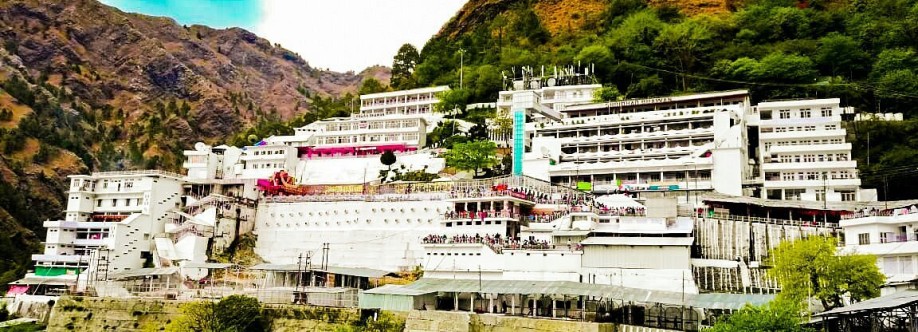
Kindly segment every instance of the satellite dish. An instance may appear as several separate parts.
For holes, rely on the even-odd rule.
[[[552,77],[547,80],[547,86],[550,87],[554,87],[556,84],[556,79]]]
[[[513,84],[513,89],[516,90],[523,90],[523,82],[519,81],[515,81]]]
[[[531,82],[530,83],[530,89],[531,89],[535,90],[540,89],[540,82],[535,80]]]
[[[550,152],[548,148],[544,146],[540,149],[543,157],[547,158],[550,156]]]
[[[207,146],[205,143],[201,142],[197,142],[194,146],[194,147],[196,151],[200,151],[202,152],[207,150]]]

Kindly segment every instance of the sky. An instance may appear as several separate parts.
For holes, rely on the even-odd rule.
[[[378,65],[391,66],[392,58],[403,43],[411,43],[420,50],[426,41],[440,29],[461,7],[468,0],[102,0],[102,2],[125,11],[173,18],[180,24],[200,24],[217,28],[242,27],[297,53],[314,67],[344,72],[352,70],[358,72],[369,66]]]

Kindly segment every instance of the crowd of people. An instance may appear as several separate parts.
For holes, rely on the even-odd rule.
[[[599,214],[603,215],[620,216],[645,216],[645,207],[608,207],[604,205],[596,203],[599,205],[597,209]]]
[[[513,213],[508,210],[495,211],[494,209],[489,211],[450,211],[445,213],[444,216],[447,219],[478,219],[483,220],[486,218],[519,218],[521,214],[517,213]]]
[[[518,250],[522,249],[531,250],[546,250],[563,249],[564,247],[559,248],[555,245],[546,240],[541,240],[532,238],[524,239],[502,236],[498,234],[493,235],[489,234],[482,236],[478,234],[471,235],[465,234],[452,236],[431,234],[422,239],[423,244],[451,244],[474,243],[479,243],[487,245],[497,253],[501,253],[505,250]],[[572,251],[578,251],[582,250],[582,245],[578,243],[572,243],[569,241],[565,248]]]

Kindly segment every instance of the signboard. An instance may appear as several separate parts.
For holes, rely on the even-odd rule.
[[[522,199],[526,199],[527,197],[525,193],[517,192],[512,192],[509,194],[513,197]]]
[[[671,97],[664,97],[660,98],[655,98],[639,99],[627,100],[616,102],[610,102],[609,105],[611,107],[617,107],[632,106],[650,104],[665,103],[673,101]]]
[[[583,191],[592,191],[592,183],[588,182],[577,182],[577,189]]]

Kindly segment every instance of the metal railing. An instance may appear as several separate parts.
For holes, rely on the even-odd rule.
[[[803,220],[793,220],[773,218],[766,218],[717,213],[711,214],[697,213],[696,216],[700,218],[705,218],[727,220],[768,224],[798,226],[821,227],[825,227],[835,229],[839,229],[839,223],[814,222],[810,220],[805,221]]]
[[[118,171],[96,172],[92,172],[91,175],[93,177],[106,176],[146,176],[155,175],[175,178],[180,179],[184,179],[185,175],[177,173],[167,171],[157,170],[136,170],[132,171]]]

